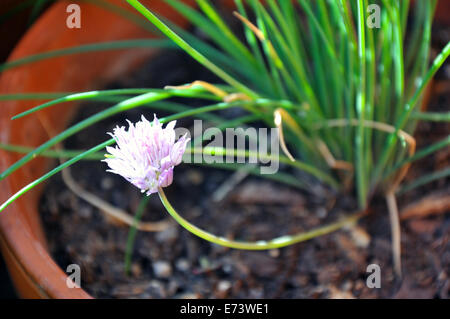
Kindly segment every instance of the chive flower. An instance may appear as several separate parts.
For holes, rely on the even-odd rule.
[[[187,145],[190,139],[185,135],[181,137],[175,142],[176,135],[174,129],[176,121],[169,122],[164,129],[155,114],[153,122],[149,122],[144,116],[135,125],[127,120],[129,124],[128,131],[124,126],[115,128],[113,133],[107,133],[112,136],[117,143],[117,147],[108,147],[105,161],[110,169],[107,171],[120,175],[144,192],[148,195],[158,192],[158,188],[167,187],[172,183],[174,166],[180,164]]]

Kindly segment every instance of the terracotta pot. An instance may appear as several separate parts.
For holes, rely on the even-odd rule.
[[[8,207],[0,216],[0,246],[18,295],[25,298],[91,298],[86,292],[79,288],[68,288],[66,284],[67,275],[54,261],[47,251],[44,233],[40,223],[38,208],[38,201],[42,188],[38,187]],[[0,80],[0,93],[55,92],[82,91],[101,88],[102,84],[126,73],[145,61],[154,51],[147,49],[130,49],[97,53],[81,54],[50,59],[10,70],[2,74]],[[66,27],[67,16],[66,9],[70,2],[60,1],[51,6],[39,19],[21,40],[9,58],[10,61],[35,53],[84,44],[124,39],[151,37],[148,32],[119,16],[88,3],[81,3],[81,29],[70,29]],[[67,104],[48,109],[15,121],[10,120],[13,115],[21,112],[44,101],[12,101],[0,103],[0,143],[11,143],[23,145],[38,146],[48,139],[47,131],[42,126],[43,121],[51,123],[52,130],[59,132],[65,127],[73,112],[74,108]],[[45,173],[49,167],[49,162],[42,158],[37,158],[0,182],[0,202],[3,202],[22,187]],[[182,26],[187,24],[162,1],[149,0],[142,2],[148,7]],[[0,150],[0,171],[3,171],[22,156]],[[123,0],[109,0],[134,11]]]

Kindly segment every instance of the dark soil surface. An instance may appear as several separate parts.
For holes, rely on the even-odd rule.
[[[71,192],[58,175],[47,184],[40,207],[52,255],[64,270],[71,263],[80,264],[82,272],[82,287],[95,297],[104,298],[394,298],[448,298],[450,286],[450,215],[445,212],[425,218],[403,220],[402,225],[403,281],[395,279],[392,268],[390,232],[388,213],[383,200],[374,198],[369,216],[363,218],[353,230],[344,230],[279,250],[257,252],[233,250],[213,245],[195,236],[174,224],[160,233],[139,232],[135,242],[131,272],[128,276],[124,269],[124,256],[129,227],[118,224]],[[249,176],[218,202],[213,201],[215,191],[231,177],[231,172],[183,164],[175,169],[174,184],[167,189],[167,195],[179,212],[195,224],[216,234],[249,240],[273,238],[285,234],[291,234],[327,223],[354,210],[353,199],[340,196],[338,201],[332,201],[327,193],[317,197],[283,185]],[[180,84],[199,79],[210,80],[215,79],[184,55],[176,52],[164,52],[132,76],[114,83],[109,87],[162,87],[167,84]],[[142,196],[137,189],[118,176],[105,172],[106,164],[98,162],[81,162],[72,167],[72,175],[81,186],[114,205],[134,213]],[[68,141],[64,147],[75,149],[86,148],[104,140],[108,131],[118,124],[125,125],[125,119],[136,120],[142,113],[151,119],[153,111],[146,107],[118,116],[84,131]],[[412,166],[408,179],[450,165],[450,151],[446,148]],[[450,196],[450,184],[448,179],[428,184],[399,198],[400,208],[425,196],[439,192],[444,196]],[[424,123],[418,129],[418,149],[449,135],[449,124]],[[431,110],[448,110],[449,98],[450,65],[448,63],[435,79],[446,87],[431,98]],[[155,221],[167,218],[167,214],[155,194],[145,210],[143,221]],[[368,264],[378,264],[381,268],[381,289],[371,289],[366,286]],[[83,105],[76,121],[105,107],[95,102]],[[435,41],[447,42],[450,36],[444,32]],[[182,126],[190,125],[190,120],[180,122]],[[157,111],[158,117],[165,114]],[[234,116],[228,112],[223,116]]]

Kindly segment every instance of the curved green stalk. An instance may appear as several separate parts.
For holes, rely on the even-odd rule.
[[[245,250],[263,250],[274,249],[288,246],[336,231],[344,227],[355,223],[364,214],[360,213],[353,214],[337,222],[308,231],[299,233],[294,235],[287,235],[275,238],[267,241],[261,240],[252,242],[231,240],[221,236],[217,236],[199,228],[192,224],[177,213],[167,198],[162,188],[159,188],[158,194],[164,206],[169,214],[183,227],[190,232],[199,237],[210,242],[226,247]]]

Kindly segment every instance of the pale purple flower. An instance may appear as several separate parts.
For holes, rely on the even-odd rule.
[[[181,163],[186,146],[190,139],[184,135],[175,142],[175,128],[176,121],[169,122],[164,129],[155,114],[152,124],[144,116],[134,125],[128,120],[129,126],[128,130],[124,127],[116,127],[113,133],[109,133],[117,143],[117,147],[107,147],[107,151],[112,155],[104,160],[110,169],[107,171],[120,175],[147,194],[148,195],[158,192],[158,187],[167,187],[172,183],[173,177],[173,167]]]

